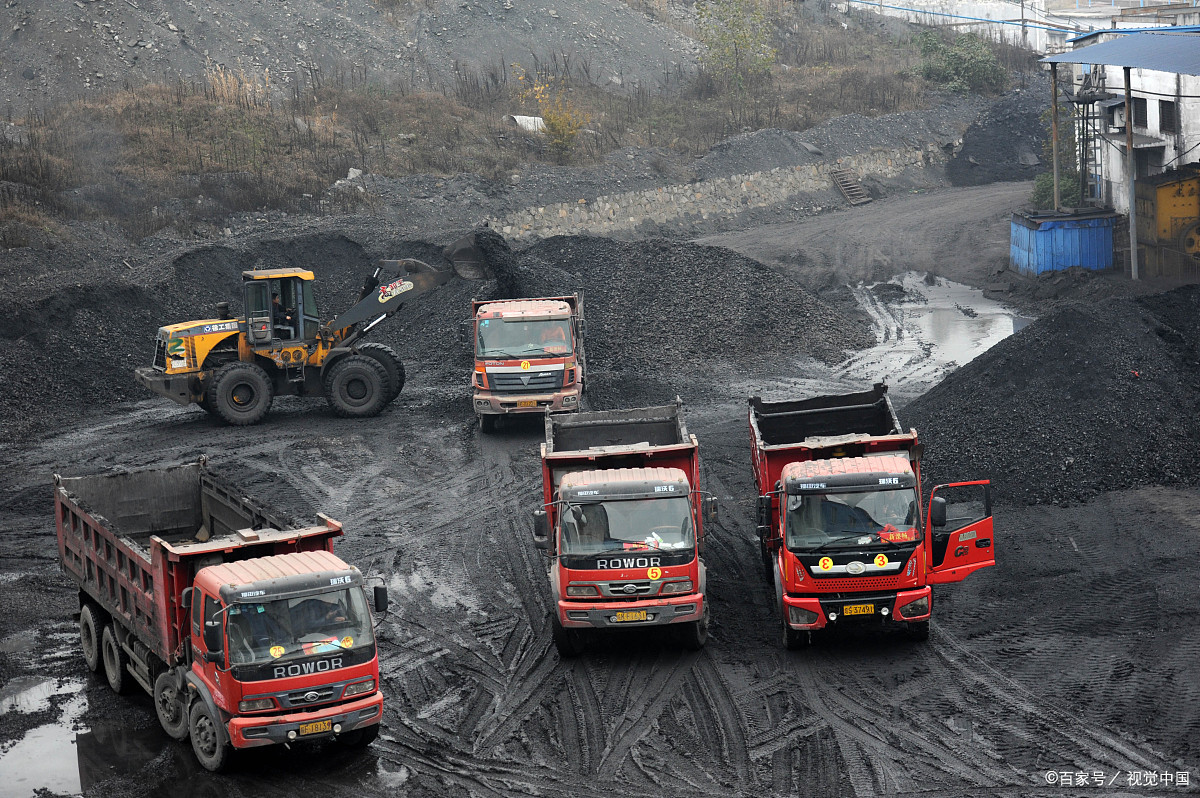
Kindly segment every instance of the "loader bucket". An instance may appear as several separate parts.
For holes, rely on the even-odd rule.
[[[459,239],[446,247],[443,252],[443,257],[452,267],[455,274],[465,279],[472,280],[493,279],[487,255],[479,248],[475,233],[471,233]]]

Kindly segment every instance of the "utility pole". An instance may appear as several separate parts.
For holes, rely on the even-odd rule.
[[[1131,88],[1131,67],[1124,66],[1126,131],[1126,147],[1127,151],[1126,168],[1129,190],[1129,228],[1131,280],[1139,280],[1138,269],[1136,202],[1136,166],[1134,154],[1133,137],[1134,116],[1133,112]],[[1057,197],[1057,179],[1056,181],[1056,199]]]

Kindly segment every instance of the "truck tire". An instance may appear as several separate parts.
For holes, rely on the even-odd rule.
[[[564,628],[556,616],[552,620],[552,633],[554,644],[561,658],[566,659],[577,657],[586,650],[586,640],[582,630]]]
[[[496,430],[498,417],[493,414],[481,414],[479,417],[481,432],[485,434],[493,434]]]
[[[390,347],[381,343],[371,342],[358,347],[358,352],[373,358],[383,366],[388,378],[388,390],[385,405],[391,403],[401,392],[405,383],[406,376],[403,362],[396,352]]]
[[[908,639],[915,641],[924,641],[928,640],[929,634],[929,620],[915,622],[907,622],[905,633]]]
[[[345,733],[336,738],[336,741],[339,746],[352,749],[362,749],[367,747],[378,738],[380,728],[380,724],[375,724],[369,727],[353,730]]]
[[[231,748],[224,736],[218,720],[212,717],[203,701],[199,700],[194,702],[189,714],[189,728],[192,746],[196,758],[205,769],[214,772],[221,772],[226,769],[229,763]]]
[[[327,400],[336,415],[345,418],[363,418],[377,415],[386,403],[388,394],[388,376],[383,366],[371,356],[352,354],[343,357],[333,363],[324,380],[324,386]]]
[[[224,365],[215,374],[211,385],[208,389],[212,394],[212,401],[218,415],[229,424],[237,426],[246,426],[258,423],[265,417],[270,408],[274,395],[272,383],[266,371],[256,364],[238,361]]]
[[[709,608],[706,602],[701,620],[682,624],[679,630],[680,642],[686,650],[697,651],[702,649],[707,642],[709,631]]]
[[[118,694],[124,694],[128,691],[131,680],[126,667],[128,663],[127,655],[121,647],[113,624],[109,623],[104,626],[101,636],[101,656],[106,680],[113,691]]]
[[[154,683],[153,701],[160,724],[170,738],[180,741],[187,739],[190,733],[188,708],[183,702],[177,686],[177,681],[171,670],[164,670],[157,677]]]
[[[98,672],[101,665],[100,632],[95,610],[91,604],[85,604],[81,609],[79,618],[80,646],[85,663],[89,670],[93,672]]]

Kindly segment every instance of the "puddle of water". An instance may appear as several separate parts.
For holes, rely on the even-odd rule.
[[[45,789],[55,793],[75,795],[81,792],[80,770],[78,763],[74,726],[87,708],[86,696],[81,692],[62,704],[62,714],[57,722],[32,729],[0,756],[0,771],[4,776],[0,781],[0,798],[32,798],[36,790]]]
[[[862,383],[885,382],[895,391],[911,396],[919,395],[941,379],[948,371],[967,363],[1031,321],[999,303],[984,297],[982,291],[938,278],[932,286],[924,281],[924,275],[910,272],[890,282],[904,287],[905,295],[899,302],[883,303],[868,285],[853,289],[862,307],[872,318],[879,343],[875,347],[856,353],[834,370],[842,377],[856,379]]]
[[[15,678],[0,688],[0,716],[10,712],[31,713],[50,708],[51,696],[79,692],[83,686],[82,680],[69,680],[61,681],[55,678],[24,676]]]

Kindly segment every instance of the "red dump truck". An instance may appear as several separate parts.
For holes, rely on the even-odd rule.
[[[483,432],[491,433],[502,415],[579,410],[584,387],[585,367],[583,302],[579,295],[563,296],[504,300],[472,301],[472,318],[475,361],[473,376],[473,405]]]
[[[755,396],[749,399],[749,422],[753,452],[753,470],[758,491],[757,520],[762,556],[769,580],[774,582],[785,647],[795,650],[810,641],[810,633],[834,624],[901,628],[915,639],[927,639],[932,603],[931,585],[961,581],[972,572],[995,564],[990,481],[984,480],[937,485],[930,493],[927,513],[923,513],[920,464],[922,448],[915,430],[903,431],[884,385],[877,384],[869,391],[799,400],[767,402]]]
[[[330,737],[347,746],[366,746],[377,736],[382,713],[376,645],[362,574],[332,553],[333,539],[343,534],[340,523],[321,515],[319,525],[296,528],[283,513],[259,503],[213,473],[203,458],[193,463],[92,476],[54,477],[58,548],[64,573],[79,585],[81,651],[89,669],[103,673],[112,689],[121,694],[136,684],[150,694],[163,729],[175,740],[189,739],[200,764],[212,771],[224,769],[231,750]],[[386,611],[387,589],[377,586],[373,595],[376,611]]]
[[[533,513],[535,546],[550,553],[549,580],[554,608],[552,620],[553,640],[561,656],[576,656],[584,650],[590,630],[670,626],[684,646],[697,650],[707,641],[709,614],[705,595],[704,520],[715,520],[716,499],[700,492],[698,443],[687,430],[682,415],[682,402],[671,405],[637,409],[546,415],[546,441],[541,448],[544,506]]]

